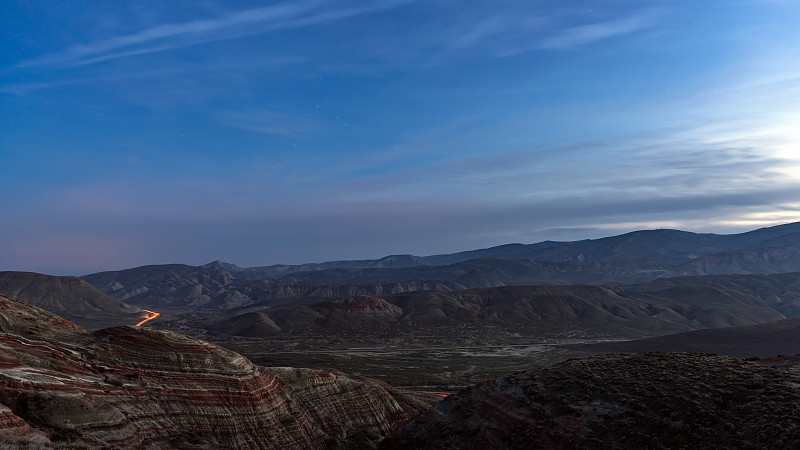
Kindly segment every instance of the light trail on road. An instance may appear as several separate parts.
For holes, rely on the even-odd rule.
[[[160,315],[160,313],[155,312],[147,310],[141,310],[143,311],[150,314],[150,315],[143,320],[134,326],[138,327],[150,320],[154,319]]]

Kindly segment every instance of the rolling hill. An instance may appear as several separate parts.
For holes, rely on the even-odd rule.
[[[103,293],[87,282],[75,277],[60,277],[28,272],[0,272],[0,293],[23,301],[71,320],[88,329],[117,325],[133,325],[141,320],[141,310],[109,296]]]
[[[459,328],[480,329],[482,334],[507,334],[544,337],[573,332],[586,336],[631,337],[653,336],[699,329],[751,325],[800,316],[800,273],[764,276],[742,275],[729,277],[727,284],[721,284],[712,277],[685,277],[680,285],[662,285],[663,281],[614,289],[597,286],[513,286],[452,291],[422,291],[376,297],[320,298],[290,298],[277,301],[269,300],[227,311],[228,318],[209,326],[216,333],[256,337],[260,334],[303,333],[318,331],[370,334],[378,331],[401,334],[410,329],[425,330],[440,329],[443,337]]]

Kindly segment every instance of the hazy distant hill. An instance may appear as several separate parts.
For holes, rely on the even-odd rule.
[[[94,324],[105,326],[125,324],[132,325],[136,323],[141,310],[106,295],[90,284],[78,278],[70,277],[60,277],[27,272],[0,272],[0,294],[7,295],[74,321],[85,328],[94,328]]]
[[[762,304],[767,304],[787,317],[800,317],[800,273],[787,273],[785,274],[759,275],[723,275],[678,277],[666,279],[659,279],[648,283],[626,286],[620,286],[614,289],[621,293],[636,291],[641,292],[680,290],[687,288],[696,289],[705,289],[710,288],[725,292],[736,298],[745,299],[761,299]]]
[[[701,257],[749,247],[793,233],[800,233],[800,222],[759,229],[741,234],[721,235],[706,233],[701,234],[677,230],[664,229],[636,231],[617,236],[568,242],[545,241],[533,244],[509,244],[483,249],[420,257],[412,255],[393,255],[375,260],[336,261],[295,265],[277,265],[242,269],[229,263],[215,262],[210,264],[236,273],[238,277],[267,279],[278,278],[295,273],[338,268],[405,268],[423,265],[449,265],[474,259],[489,258],[511,260],[527,260],[557,262],[611,262],[637,260],[661,260],[677,267],[691,260]]]
[[[794,233],[800,233],[800,222],[759,229],[741,234],[722,235],[707,233],[701,234],[671,229],[642,230],[605,238],[565,242],[546,241],[534,244],[512,244],[477,250],[441,255],[436,255],[422,258],[425,264],[434,265],[451,264],[477,258],[520,259],[529,259],[539,261],[596,261],[603,262],[648,259],[656,259],[675,264],[680,264],[699,257],[749,247],[770,240]]]
[[[297,273],[279,279],[278,281],[287,284],[357,284],[435,280],[457,283],[467,287],[491,287],[508,285],[559,284],[563,285],[578,284],[603,284],[613,282],[627,283],[648,281],[667,274],[670,266],[662,261],[654,260],[640,260],[603,262],[593,261],[589,262],[571,261],[562,262],[482,258],[441,266],[417,266],[406,268],[362,269],[357,268],[343,269],[329,269]]]
[[[258,280],[237,278],[238,272],[233,274],[215,266],[211,268],[181,265],[151,266],[88,275],[83,278],[114,298],[140,306],[168,306],[225,309],[241,306],[272,298],[299,297],[340,297],[362,295],[384,295],[425,290],[448,291],[482,287],[496,287],[508,285],[566,284],[602,284],[610,282],[638,282],[651,280],[666,272],[663,263],[656,261],[642,261],[601,263],[516,261],[496,259],[479,259],[446,266],[422,266],[388,269],[329,269],[298,273],[275,280]]]
[[[266,299],[299,296],[337,297],[399,293],[420,290],[460,290],[472,288],[519,285],[630,284],[683,275],[726,274],[769,274],[800,270],[800,222],[733,235],[698,234],[675,230],[638,231],[608,238],[570,242],[544,242],[530,245],[514,244],[453,254],[424,257],[397,254],[376,260],[336,261],[326,263],[245,268],[218,260],[201,267],[179,265],[147,266],[119,271],[98,273],[82,277],[107,294],[132,304],[227,309],[259,302]]]
[[[466,287],[454,283],[436,282],[375,283],[356,286],[337,284],[308,285],[270,280],[255,280],[238,278],[215,264],[209,268],[175,264],[177,265],[146,266],[118,271],[96,273],[82,278],[107,294],[131,304],[140,306],[194,308],[229,309],[265,300],[292,297],[320,297],[335,298],[362,295],[380,295],[423,290],[446,290],[462,289]]]
[[[255,279],[276,279],[294,273],[329,269],[334,268],[403,268],[429,264],[425,258],[411,255],[391,255],[375,260],[344,260],[319,263],[311,263],[296,265],[287,265],[281,264],[268,266],[248,268],[241,268],[232,264],[218,261],[207,264],[203,267],[210,268],[214,267],[224,269],[236,274],[238,278]]]
[[[81,278],[95,286],[103,292],[119,300],[138,305],[167,305],[176,304],[180,306],[203,307],[210,303],[218,293],[226,291],[225,287],[234,282],[236,278],[227,271],[216,267],[209,268],[175,264],[170,265],[152,265],[120,271],[96,273]]]
[[[800,271],[800,233],[791,233],[751,245],[746,248],[700,257],[671,271],[672,275],[698,275],[751,273],[768,274]]]

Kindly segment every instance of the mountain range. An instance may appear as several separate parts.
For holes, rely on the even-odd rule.
[[[533,244],[508,244],[482,249],[430,256],[392,255],[377,259],[333,261],[318,263],[291,265],[282,264],[269,266],[244,268],[220,260],[205,265],[237,273],[240,278],[273,279],[294,273],[331,269],[392,269],[419,266],[443,266],[481,258],[562,262],[597,262],[630,261],[642,259],[657,259],[676,266],[682,265],[692,260],[706,256],[746,249],[758,250],[775,245],[797,245],[800,221],[751,231],[745,233],[724,235],[709,233],[694,233],[686,231],[666,229],[635,231],[616,236],[567,242],[545,241]]]
[[[659,279],[691,275],[726,274],[769,274],[800,271],[800,222],[731,235],[701,234],[675,230],[644,230],[601,239],[566,242],[547,241],[535,244],[512,244],[451,254],[429,256],[395,255],[375,260],[335,261],[317,264],[287,265],[245,268],[217,260],[202,267],[175,264],[146,266],[118,271],[96,273],[81,277],[109,296],[137,306],[228,309],[277,298],[298,297],[332,297],[396,294],[424,290],[449,291],[488,287],[543,284],[567,285],[582,284],[605,285],[642,283]]]
[[[312,330],[326,330],[332,333],[371,333],[377,330],[402,330],[443,326],[442,335],[449,333],[450,327],[488,328],[480,333],[503,332],[526,336],[545,336],[579,330],[619,337],[652,336],[696,329],[750,325],[789,318],[800,318],[800,272],[792,274],[685,277],[611,288],[596,286],[512,286],[451,291],[422,291],[399,294],[334,298],[298,298],[266,301],[226,311],[230,318],[210,327],[219,333],[256,337],[280,333],[300,333]]]
[[[528,448],[669,447],[794,446],[799,441],[796,370],[800,363],[787,356],[756,362],[700,354],[646,353],[642,351],[711,352],[742,357],[800,353],[800,224],[788,224],[735,235],[696,234],[675,230],[640,231],[596,240],[509,245],[429,257],[395,255],[379,259],[245,268],[219,261],[202,266],[153,265],[74,278],[22,272],[0,272],[0,445],[39,448],[152,447],[381,448]],[[499,365],[517,370],[573,357],[609,352],[634,354],[589,357],[511,375],[471,387],[424,413],[439,398],[396,388],[360,373],[405,385],[457,387],[490,378],[483,369]],[[163,313],[143,327],[131,327],[146,316],[143,306]],[[184,333],[231,345],[240,354]],[[384,440],[401,422],[423,412]],[[791,370],[768,369],[768,360]],[[252,361],[273,361],[271,369]],[[337,367],[354,375],[320,368]]]
[[[374,260],[347,260],[295,265],[279,265],[245,268],[220,261],[215,261],[204,266],[208,268],[218,268],[237,274],[238,278],[261,279],[276,279],[293,273],[335,269],[357,268],[362,269],[383,269],[406,268],[418,266],[443,266],[471,260],[485,258],[509,260],[526,260],[556,262],[612,262],[657,259],[677,268],[693,260],[707,256],[740,250],[755,251],[766,250],[776,246],[790,245],[795,248],[799,242],[800,222],[753,230],[739,234],[723,235],[707,233],[702,234],[670,229],[642,230],[605,238],[580,240],[569,242],[545,241],[533,244],[507,244],[489,248],[428,256],[402,255],[392,255]],[[773,272],[762,272],[767,268],[760,268],[749,273],[777,273]],[[799,271],[800,266],[795,265],[793,269],[778,271]]]

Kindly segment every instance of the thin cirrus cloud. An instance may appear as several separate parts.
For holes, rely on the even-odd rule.
[[[566,29],[557,34],[546,39],[541,43],[540,47],[544,49],[559,49],[573,47],[633,32],[644,28],[650,25],[656,17],[655,12],[648,12],[641,15],[629,17],[622,19],[596,23],[578,26]]]
[[[755,136],[745,143],[740,138],[724,139],[718,136],[712,139],[697,131],[668,129],[663,131],[629,136],[615,136],[602,140],[585,141],[577,145],[533,148],[524,152],[512,152],[453,159],[380,176],[365,176],[341,185],[347,194],[338,196],[356,202],[387,198],[425,198],[431,191],[456,199],[476,195],[482,198],[512,200],[524,203],[533,198],[565,199],[572,195],[591,192],[593,198],[639,198],[657,204],[665,199],[681,195],[691,198],[701,192],[711,195],[733,196],[756,192],[766,192],[777,187],[796,190],[800,187],[800,176],[780,172],[784,167],[798,164],[798,157],[787,157],[769,137]]]
[[[198,20],[160,25],[139,31],[82,44],[73,44],[63,52],[47,54],[21,61],[16,67],[20,69],[47,68],[64,68],[89,65],[111,60],[162,52],[207,43],[276,31],[309,26],[400,7],[417,0],[397,0],[371,3],[361,7],[347,7],[339,2],[323,2],[316,0],[308,0],[303,2],[285,3],[239,11],[210,19]],[[652,25],[662,12],[654,10],[647,10],[627,17],[603,20],[576,26],[558,27],[548,32],[543,25],[549,22],[556,23],[563,19],[563,12],[548,17],[533,15],[522,21],[507,11],[480,18],[466,18],[451,30],[442,22],[404,41],[413,48],[396,48],[391,53],[435,51],[439,60],[445,52],[484,45],[495,46],[495,56],[505,57],[536,50],[564,50],[642,30]],[[382,53],[397,43],[384,42],[376,35],[369,38],[380,43]]]
[[[393,252],[438,253],[501,244],[533,234],[538,239],[580,238],[639,228],[666,226],[712,231],[796,220],[800,190],[800,96],[795,13],[787,7],[747,1],[732,8],[724,2],[523,2],[284,0],[249,3],[214,0],[179,5],[145,1],[135,8],[23,7],[3,25],[9,40],[0,66],[3,123],[4,167],[14,189],[6,194],[19,214],[0,225],[0,266],[75,272],[164,261],[201,263],[226,257],[241,265],[382,256]],[[83,261],[96,261],[96,267],[75,265],[73,252]]]
[[[667,10],[654,8],[640,10],[621,17],[595,14],[583,24],[571,25],[573,13],[568,8],[555,11],[546,11],[541,8],[513,8],[476,15],[466,14],[427,23],[423,22],[401,35],[385,35],[371,36],[369,41],[364,42],[368,54],[380,61],[382,55],[391,55],[391,59],[382,62],[387,65],[398,64],[420,64],[426,68],[451,62],[457,56],[475,59],[484,56],[503,58],[529,52],[547,50],[567,50],[616,37],[643,31],[655,26]],[[396,42],[403,42],[401,47]]]
[[[225,61],[214,64],[190,63],[172,64],[168,67],[158,69],[138,71],[117,71],[111,74],[87,77],[65,77],[54,81],[13,83],[0,85],[0,93],[4,93],[22,97],[31,92],[67,86],[92,84],[112,82],[140,78],[161,78],[190,73],[210,72],[255,71],[298,64],[307,61],[303,58],[296,56],[273,57],[257,61]],[[132,51],[129,55],[137,54]]]
[[[562,28],[529,43],[505,50],[500,56],[505,57],[536,50],[565,50],[624,35],[644,30],[654,25],[659,17],[663,14],[661,10],[647,10],[636,14],[625,17]]]
[[[45,55],[26,60],[18,64],[17,68],[50,67],[65,67],[92,64],[112,59],[164,51],[209,42],[228,39],[282,29],[302,27],[396,7],[414,0],[396,0],[385,2],[380,2],[357,8],[345,7],[338,2],[327,2],[315,0],[294,3],[290,2],[235,12],[212,19],[161,25],[134,33],[95,41],[87,44],[72,45],[64,52]]]
[[[214,114],[218,121],[225,125],[262,134],[294,138],[300,137],[308,133],[321,129],[325,125],[318,120],[299,117],[267,110],[250,109],[244,111],[228,110],[218,111]]]

